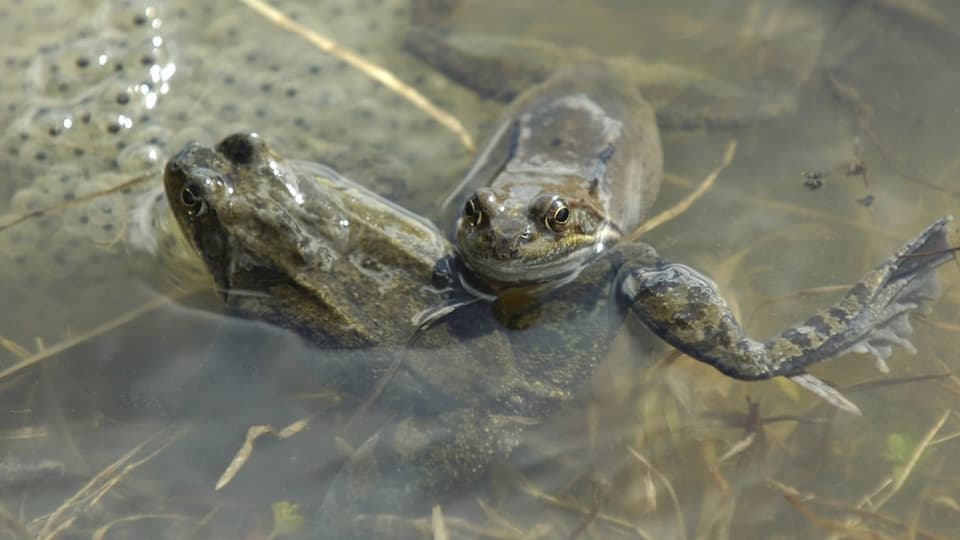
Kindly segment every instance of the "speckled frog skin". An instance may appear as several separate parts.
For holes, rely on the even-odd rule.
[[[907,345],[907,314],[936,295],[935,267],[950,259],[946,237],[947,217],[935,223],[862,280],[835,306],[764,343],[747,339],[713,283],[686,267],[661,260],[650,247],[640,244],[621,245],[606,251],[569,284],[513,305],[476,302],[456,309],[426,328],[417,323],[423,310],[469,296],[456,285],[457,262],[442,235],[433,226],[322,166],[285,160],[254,135],[238,133],[213,148],[192,144],[170,160],[165,169],[165,190],[178,223],[199,253],[225,302],[241,316],[266,320],[289,329],[324,347],[363,348],[370,353],[310,366],[312,377],[349,395],[377,397],[391,404],[398,417],[360,445],[337,476],[318,513],[316,535],[334,537],[356,534],[352,518],[361,514],[422,512],[456,487],[480,478],[495,459],[506,457],[516,445],[523,428],[568,403],[604,356],[612,335],[625,318],[641,322],[694,357],[742,380],[804,375],[808,365],[848,350],[887,354],[892,345]]]

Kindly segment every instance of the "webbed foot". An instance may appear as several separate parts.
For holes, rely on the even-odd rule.
[[[836,304],[765,342],[758,342],[745,336],[740,325],[710,279],[684,265],[662,262],[655,265],[625,267],[618,278],[618,292],[630,310],[648,327],[668,343],[695,359],[710,364],[726,375],[740,379],[751,380],[803,375],[807,366],[847,352],[870,353],[881,363],[892,353],[893,346],[899,346],[912,353],[917,349],[906,339],[912,331],[908,318],[909,314],[940,295],[935,269],[955,256],[947,238],[947,226],[953,218],[948,215],[934,223],[861,280]]]

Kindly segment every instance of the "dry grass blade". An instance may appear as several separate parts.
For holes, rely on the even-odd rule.
[[[38,534],[37,538],[48,540],[55,539],[75,522],[81,511],[92,511],[102,498],[105,495],[135,469],[149,461],[165,449],[177,438],[177,434],[172,435],[155,450],[137,461],[131,461],[139,452],[162,433],[158,433],[146,439],[95,475],[76,493],[68,499],[58,508],[48,516]]]
[[[110,529],[117,525],[146,520],[163,520],[172,521],[193,522],[192,518],[186,516],[175,514],[141,514],[122,517],[111,521],[95,530],[91,537],[91,540],[104,540]]]
[[[21,540],[26,540],[32,537],[19,519],[11,513],[2,505],[0,505],[0,530],[6,534],[12,539]]]
[[[941,416],[916,447],[905,464],[899,468],[889,484],[887,491],[874,503],[868,499],[864,502],[874,510],[878,510],[892,498],[902,487],[914,469],[920,458],[929,446],[945,423],[950,415],[950,411],[946,410]],[[879,493],[884,490],[881,489],[874,492]]]
[[[729,166],[736,152],[737,140],[731,140],[727,145],[720,165],[705,178],[697,189],[672,207],[664,211],[645,222],[626,237],[627,242],[635,241],[644,234],[684,213],[712,187],[721,173]]]
[[[263,435],[272,434],[282,440],[296,435],[305,429],[309,422],[309,418],[303,418],[279,430],[269,425],[258,425],[249,427],[245,440],[217,482],[214,489],[218,491],[227,485],[236,476],[252,455],[254,442]]]
[[[337,57],[406,99],[456,135],[465,148],[473,153],[476,149],[473,139],[457,118],[436,106],[416,90],[403,82],[389,71],[373,63],[350,50],[294,21],[275,8],[260,0],[241,0],[249,7],[278,26],[300,36],[326,53]]]
[[[156,172],[148,172],[140,175],[116,185],[103,190],[80,196],[61,204],[24,213],[14,217],[0,225],[0,231],[5,230],[25,221],[84,204],[103,196],[117,193],[151,179],[155,176]]]
[[[546,493],[528,480],[519,475],[513,480],[520,490],[537,500],[559,508],[577,512],[585,516],[591,515],[594,511],[590,508],[586,508],[574,503],[567,501]],[[642,530],[636,525],[628,520],[602,513],[598,511],[595,515],[595,519],[636,534],[644,539],[653,537]]]
[[[195,292],[194,290],[173,293],[151,300],[113,319],[107,321],[86,332],[76,335],[32,355],[1,371],[0,372],[0,382],[16,374],[47,359],[54,357],[65,351],[124,325],[147,313],[174,302]]]
[[[432,509],[431,521],[433,536],[433,540],[449,540],[449,533],[447,529],[442,511],[440,505],[434,505]]]
[[[855,531],[862,534],[855,535],[848,524],[841,524],[821,517],[809,507],[815,505],[875,522],[905,533],[911,529],[907,524],[886,515],[856,507],[842,501],[818,496],[808,493],[803,493],[793,487],[773,479],[768,479],[768,485],[780,492],[789,502],[814,524],[826,528],[838,528],[842,532],[850,534],[847,538],[868,538],[873,539],[890,537],[877,531]],[[926,540],[946,540],[946,538],[934,532],[916,528],[914,538]]]
[[[668,493],[674,506],[678,533],[680,539],[686,539],[687,537],[681,507],[677,496],[672,484],[666,476],[656,468],[641,454],[635,449],[628,447],[630,454],[639,461],[661,481]]]

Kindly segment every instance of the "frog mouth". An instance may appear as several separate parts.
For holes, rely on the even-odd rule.
[[[519,246],[510,253],[486,248],[487,243],[466,237],[460,237],[458,242],[463,260],[467,267],[486,280],[505,285],[531,285],[555,282],[564,282],[578,275],[581,270],[618,240],[621,235],[616,227],[608,226],[596,234],[568,236],[561,241],[536,242]]]
[[[564,281],[577,275],[594,258],[603,250],[602,245],[592,242],[579,248],[551,257],[540,257],[536,263],[531,263],[531,258],[527,257],[509,258],[505,259],[480,256],[464,251],[463,256],[466,266],[488,280],[512,284],[538,284],[555,281]]]

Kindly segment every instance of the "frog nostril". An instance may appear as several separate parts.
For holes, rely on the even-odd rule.
[[[251,163],[254,152],[254,140],[255,136],[251,134],[234,134],[226,138],[217,145],[217,150],[225,157],[234,164],[243,165]]]

